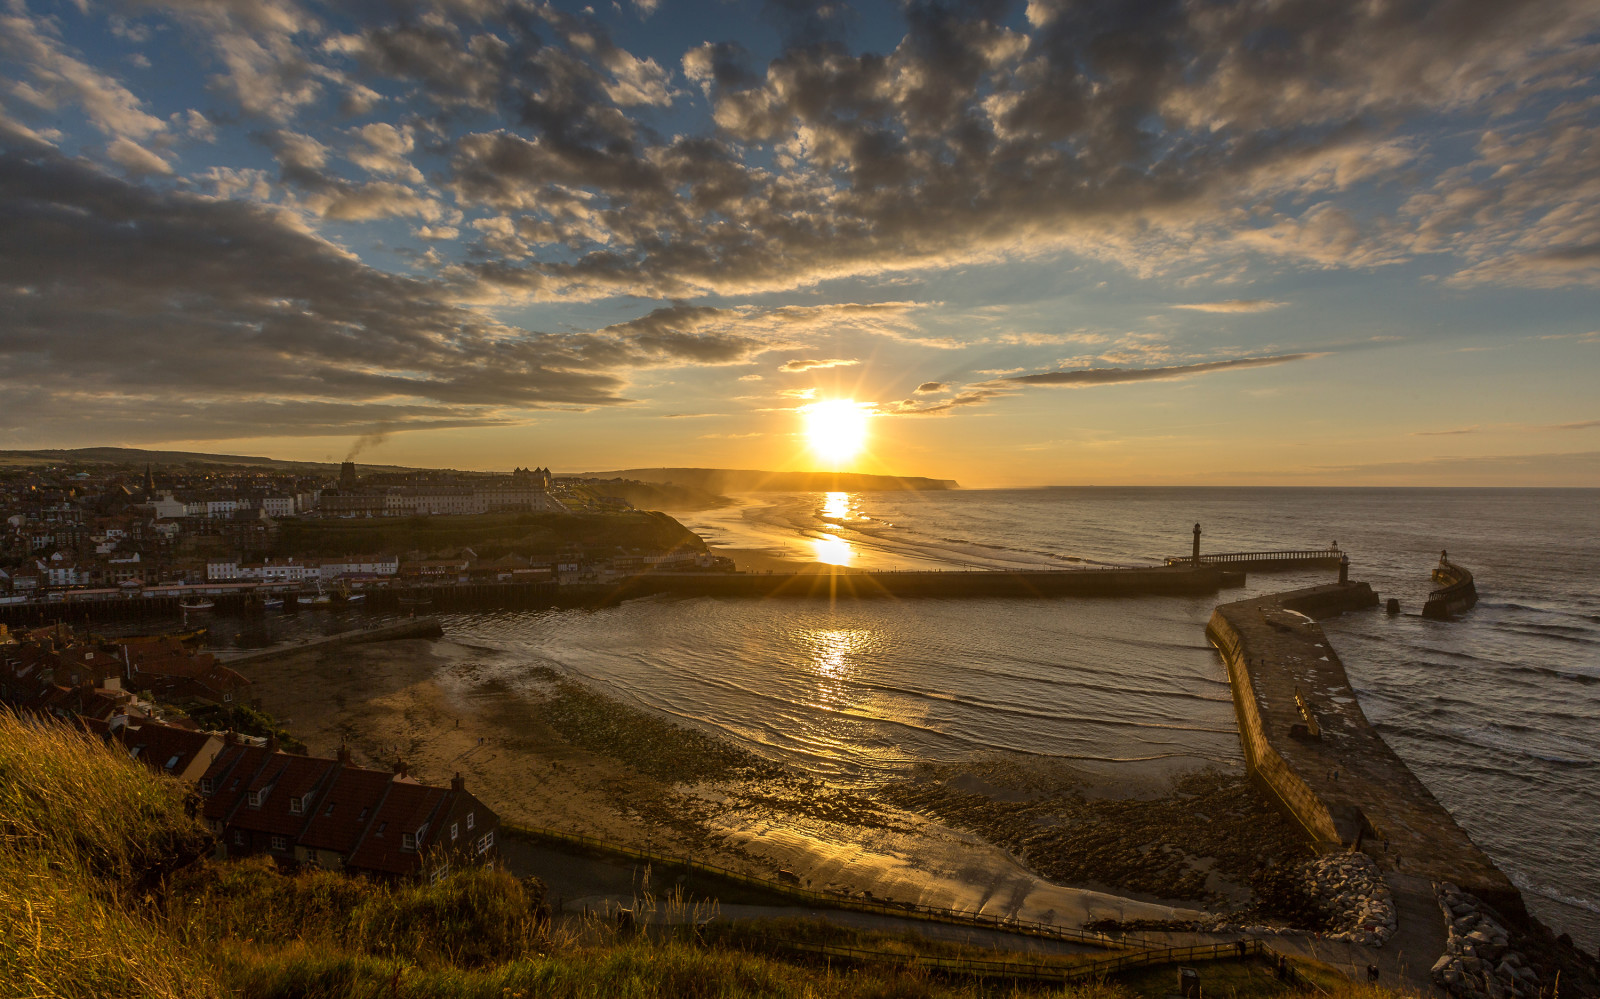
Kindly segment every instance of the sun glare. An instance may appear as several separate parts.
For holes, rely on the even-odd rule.
[[[805,420],[806,435],[811,449],[819,457],[838,465],[853,459],[862,449],[866,443],[868,411],[865,405],[852,400],[835,399],[818,402],[802,408]]]

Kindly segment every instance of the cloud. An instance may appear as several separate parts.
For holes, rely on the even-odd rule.
[[[949,387],[946,383],[933,381],[921,383],[914,391],[917,395],[934,394],[947,391]]]
[[[172,166],[165,160],[129,139],[122,137],[114,139],[107,147],[107,156],[134,175],[154,175],[159,176],[170,175],[174,172]]]
[[[0,131],[0,200],[8,219],[0,234],[0,385],[16,413],[29,413],[28,436],[41,440],[100,434],[110,425],[129,440],[210,439],[235,435],[365,433],[377,423],[391,429],[516,423],[529,410],[623,404],[629,372],[643,368],[739,363],[787,340],[768,327],[741,332],[745,311],[671,305],[603,329],[558,334],[524,329],[456,304],[449,284],[381,272],[307,230],[299,215],[258,202],[232,201],[129,183],[16,131]],[[301,146],[300,161],[315,164],[319,148]]]
[[[1212,313],[1253,313],[1269,311],[1286,306],[1285,302],[1263,299],[1237,299],[1214,302],[1181,304],[1171,306],[1171,308]]]
[[[1258,357],[1249,357],[1191,364],[1144,368],[1092,368],[1021,375],[1004,378],[1003,382],[1016,385],[1076,386],[1090,386],[1160,380],[1175,380],[1215,372],[1277,365],[1326,356],[1322,353],[1293,353]]]
[[[1446,430],[1430,431],[1416,431],[1412,432],[1412,436],[1449,436],[1475,434],[1482,432],[1481,427],[1477,425],[1472,426]]]
[[[787,373],[796,373],[819,369],[858,365],[861,361],[854,359],[829,358],[831,359],[791,359],[779,367],[779,371]]]
[[[1600,428],[1600,420],[1590,420],[1586,421],[1552,425],[1538,428],[1544,430],[1563,430],[1567,431],[1584,430]]]
[[[54,35],[48,20],[30,18],[21,4],[11,4],[7,13],[0,13],[0,57],[25,67],[30,81],[16,80],[10,92],[31,104],[52,111],[64,103],[76,104],[95,127],[106,135],[137,140],[164,131],[165,122],[143,110],[143,101],[117,80],[68,53]]]

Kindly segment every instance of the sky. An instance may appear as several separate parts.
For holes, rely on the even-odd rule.
[[[675,465],[783,469],[830,467],[805,436],[805,406],[837,398],[860,402],[869,435],[851,470],[957,479],[965,486],[1179,484],[1600,486],[1600,5],[1590,0],[1333,0],[875,3],[642,0],[584,6],[501,0],[67,0],[0,0],[0,449],[117,445],[473,469],[539,465],[565,471]]]

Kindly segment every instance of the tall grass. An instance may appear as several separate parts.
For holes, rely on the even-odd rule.
[[[162,876],[206,850],[210,837],[185,813],[186,789],[176,781],[155,776],[138,763],[65,726],[34,724],[0,710],[0,995],[39,997],[207,997],[225,994],[216,973],[167,932],[158,910]]]

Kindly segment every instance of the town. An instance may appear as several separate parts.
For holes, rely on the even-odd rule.
[[[412,470],[363,473],[347,460],[335,476],[237,466],[114,468],[59,466],[0,468],[0,608],[103,603],[140,597],[176,599],[182,607],[207,608],[218,598],[258,598],[268,606],[360,600],[370,591],[394,587],[502,583],[592,584],[645,569],[731,570],[731,563],[706,551],[703,542],[663,515],[645,514],[611,491],[626,487],[614,481],[554,477],[547,468],[518,468],[509,475]],[[402,550],[383,548],[389,542],[413,542]]]

